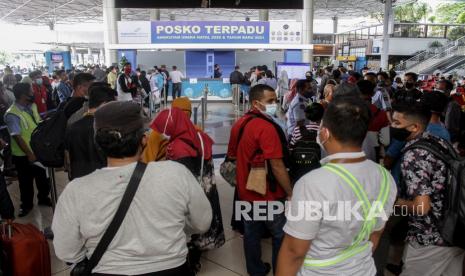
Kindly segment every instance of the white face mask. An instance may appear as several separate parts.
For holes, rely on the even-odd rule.
[[[265,107],[266,110],[261,112],[264,113],[272,117],[274,117],[276,116],[277,108],[277,104],[267,104],[267,105],[260,103],[261,105]]]

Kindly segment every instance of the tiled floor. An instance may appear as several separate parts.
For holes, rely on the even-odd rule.
[[[224,276],[247,275],[243,247],[243,241],[239,234],[231,230],[230,222],[232,211],[232,204],[234,191],[232,187],[224,181],[218,172],[219,164],[223,161],[218,158],[215,162],[217,184],[220,197],[221,208],[226,237],[226,242],[224,246],[218,249],[210,251],[204,254],[202,258],[202,267],[199,276]],[[214,154],[222,154],[226,152],[227,145],[229,138],[230,127],[237,115],[229,104],[212,104],[209,108],[209,112],[206,123],[206,132],[210,134],[216,143],[214,150]],[[32,223],[42,230],[46,227],[50,226],[53,214],[50,208],[36,207],[27,217],[16,220],[21,223]],[[53,275],[64,276],[69,274],[69,267],[64,263],[57,259],[54,253],[52,242],[50,245],[52,256],[52,269]],[[270,240],[262,240],[263,261],[271,262],[271,244]],[[15,204],[16,210],[19,210],[19,195],[18,184],[15,182],[8,187],[10,193]],[[62,192],[67,183],[67,177],[64,172],[56,172],[58,194]]]

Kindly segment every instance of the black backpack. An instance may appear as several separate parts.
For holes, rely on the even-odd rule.
[[[321,147],[316,141],[317,135],[317,131],[310,131],[304,126],[300,126],[300,131],[302,138],[295,143],[290,152],[291,156],[290,160],[291,160],[290,172],[294,181],[295,182],[301,178],[302,176],[315,169],[320,167],[321,151]]]
[[[438,144],[427,140],[420,140],[402,151],[402,153],[414,148],[426,150],[445,163],[448,169],[448,173],[446,187],[446,195],[444,207],[444,215],[443,220],[439,226],[439,230],[443,239],[450,245],[460,247],[465,249],[465,235],[462,234],[465,232],[465,158],[460,157],[451,144],[444,140],[448,148],[447,150]]]

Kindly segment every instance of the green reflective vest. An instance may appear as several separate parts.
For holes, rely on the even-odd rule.
[[[8,114],[12,114],[20,118],[20,126],[21,130],[20,135],[27,145],[30,147],[30,142],[32,133],[36,128],[38,124],[41,120],[40,116],[38,112],[36,104],[32,104],[31,108],[32,110],[32,115],[26,111],[20,110],[15,102],[6,112]],[[26,155],[13,138],[11,141],[12,156],[16,156],[27,156]]]

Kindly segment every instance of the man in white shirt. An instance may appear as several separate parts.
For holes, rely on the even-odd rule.
[[[133,200],[119,229],[102,258],[92,272],[106,274],[138,275],[159,272],[168,275],[193,275],[187,267],[186,258],[188,252],[185,230],[194,233],[203,233],[209,229],[212,218],[211,206],[200,185],[191,173],[183,165],[169,161],[148,164]],[[100,107],[95,113],[95,138],[97,143],[107,157],[108,166],[69,183],[59,198],[52,225],[55,251],[58,258],[66,262],[75,263],[82,261],[85,257],[90,258],[115,214],[137,163],[146,144],[141,109],[136,103],[126,102],[111,102]]]
[[[339,275],[372,276],[376,274],[372,253],[376,247],[388,216],[390,215],[396,196],[396,185],[391,175],[382,167],[366,158],[361,147],[367,132],[370,119],[370,111],[365,102],[359,97],[337,97],[330,104],[326,110],[318,136],[320,143],[329,155],[321,161],[323,167],[312,171],[300,179],[294,188],[291,204],[287,213],[287,222],[284,228],[286,234],[280,251],[276,276],[300,275]]]
[[[177,66],[173,66],[172,68],[173,70],[169,73],[173,86],[172,90],[172,94],[173,100],[181,96],[182,86],[181,88],[182,82],[182,78],[184,78],[184,76],[181,72],[177,70]]]

